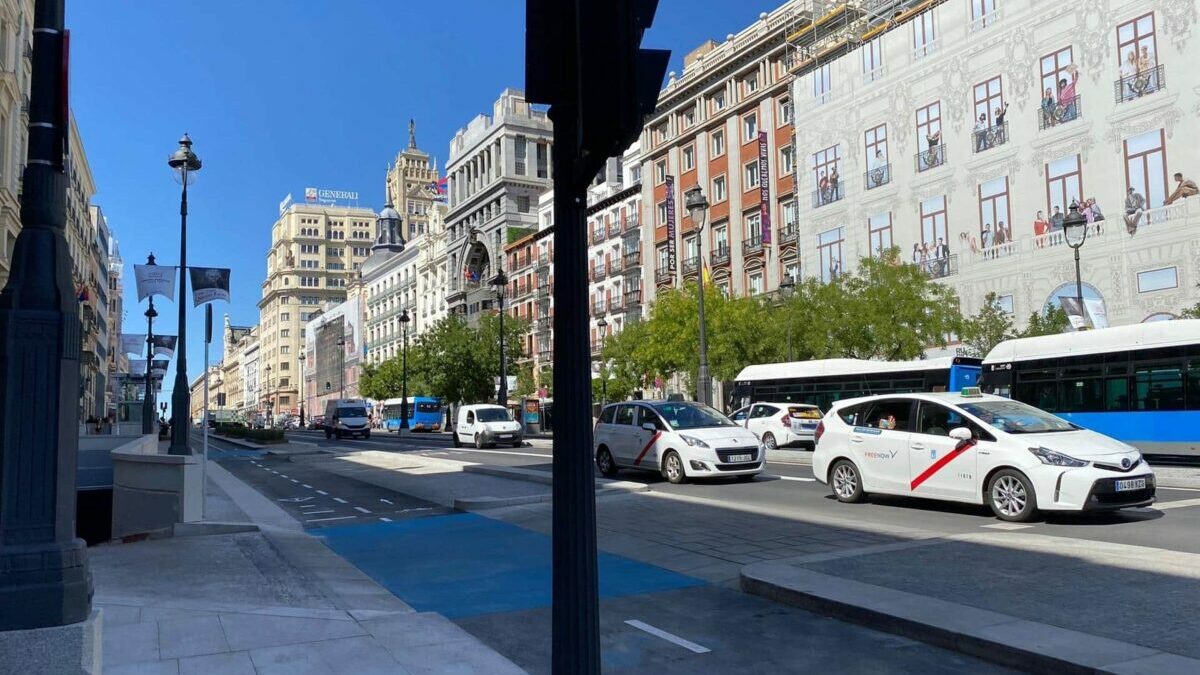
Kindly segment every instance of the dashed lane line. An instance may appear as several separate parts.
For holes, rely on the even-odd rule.
[[[1033,528],[1033,525],[1005,522],[982,525],[981,527],[1000,530],[1011,531]]]
[[[322,490],[316,490],[317,493],[321,495],[326,496],[328,495],[328,493]]]
[[[379,520],[383,522],[391,522],[393,521],[389,518],[385,517],[380,517]]]
[[[1181,500],[1155,503],[1151,508],[1158,510],[1166,510],[1196,506],[1200,505],[1200,499],[1187,499],[1185,500]]]
[[[317,519],[309,519],[305,522],[323,522],[340,520],[357,518],[357,516],[344,516],[340,517],[333,517]]]
[[[662,630],[638,620],[631,619],[625,621],[626,624],[684,648],[698,654],[707,653],[711,650],[703,646]]]
[[[306,512],[302,515],[316,515],[328,513],[334,513],[334,510],[323,510],[319,511],[314,511]]]
[[[308,489],[312,489],[312,486],[308,484],[302,484],[303,487]]]
[[[290,479],[292,483],[299,484],[299,481],[296,479]]]
[[[344,504],[349,503],[345,500],[341,498],[337,497],[333,497],[333,500],[339,503]]]
[[[798,477],[786,476],[770,474],[764,474],[764,477],[772,478],[776,478],[782,480],[788,481],[805,482],[816,482],[815,478]]]
[[[382,502],[390,505],[394,505],[394,502],[384,498],[380,498],[380,502]]]
[[[356,506],[355,505],[354,509],[362,513],[368,514],[372,512],[367,509],[362,507]]]

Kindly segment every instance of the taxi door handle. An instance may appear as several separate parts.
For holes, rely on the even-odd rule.
[[[860,443],[863,441],[863,437],[856,435],[852,435],[850,438],[851,442]]]
[[[921,450],[925,449],[925,445],[918,443],[913,443],[910,447],[915,450]]]

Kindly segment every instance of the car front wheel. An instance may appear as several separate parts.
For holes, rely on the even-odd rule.
[[[853,462],[844,459],[835,462],[830,472],[829,482],[835,497],[840,501],[846,503],[855,503],[863,501],[865,497],[860,474]]]
[[[617,475],[618,469],[610,452],[607,447],[601,447],[597,453],[596,460],[597,466],[601,474],[605,477],[611,478]]]
[[[1021,473],[1012,469],[1003,469],[994,475],[989,482],[987,490],[987,502],[994,514],[1001,520],[1012,522],[1024,522],[1033,519],[1037,513],[1036,495],[1030,481]]]
[[[474,438],[474,444],[476,449],[483,449],[485,446],[484,437],[480,434],[476,434]]]
[[[687,480],[682,461],[677,453],[673,451],[669,451],[664,458],[662,472],[669,482],[673,484],[682,484]]]

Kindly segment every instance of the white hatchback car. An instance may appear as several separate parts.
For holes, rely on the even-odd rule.
[[[988,505],[998,518],[1008,521],[1029,521],[1040,511],[1094,511],[1146,506],[1155,500],[1156,476],[1136,448],[1076,425],[1034,407],[1002,397],[979,394],[976,388],[960,393],[925,393],[881,395],[836,402],[819,425],[812,469],[817,480],[830,485],[839,501],[860,502],[869,493],[900,495]]]
[[[753,433],[735,424],[718,411],[698,403],[683,401],[631,401],[605,406],[594,431],[594,449],[597,466],[604,476],[612,477],[622,468],[658,471],[671,483],[682,483],[690,478],[724,476],[734,476],[747,481],[764,469],[765,453]]]
[[[822,416],[820,409],[815,405],[795,403],[758,402],[744,407],[731,414],[730,418],[736,423],[752,431],[767,450],[798,445],[810,445],[814,443],[814,434]]]

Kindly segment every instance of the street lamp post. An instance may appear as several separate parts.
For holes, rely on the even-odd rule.
[[[306,354],[303,350],[299,356],[300,372],[300,380],[299,384],[300,396],[299,406],[300,428],[302,429],[306,428],[305,423],[305,399],[307,394],[307,390],[305,378],[305,372]]]
[[[142,434],[153,434],[155,398],[152,369],[153,357],[153,321],[158,315],[154,307],[153,293],[149,297],[149,306],[145,313],[147,320],[147,348],[146,371],[144,375],[146,385],[142,410]],[[147,259],[147,265],[155,265],[155,257],[151,253]]]
[[[185,132],[176,151],[168,160],[168,165],[177,172],[181,186],[180,215],[179,291],[176,300],[178,307],[178,326],[176,375],[172,393],[172,412],[171,439],[169,455],[188,455],[190,390],[187,375],[186,342],[187,268],[187,190],[189,182],[194,180],[195,173],[201,169],[201,161],[191,149],[192,142]]]
[[[265,393],[264,397],[267,402],[267,416],[266,425],[269,429],[273,427],[273,409],[274,405],[272,396],[270,375],[272,367],[269,363],[264,367],[265,375],[265,385],[264,389]]]
[[[712,402],[711,393],[711,381],[707,356],[707,345],[706,326],[704,310],[704,290],[703,275],[698,282],[699,359],[697,392],[700,403],[711,406]],[[685,203],[698,235],[702,231],[707,215],[709,204],[700,187],[696,185],[686,191],[685,196]]]
[[[1063,232],[1068,245],[1073,249],[1074,255],[1076,282],[1076,297],[1082,322],[1078,330],[1086,330],[1086,317],[1083,301],[1080,265],[1080,249],[1087,239],[1087,220],[1078,210],[1078,205],[1073,203],[1063,222]]]
[[[507,275],[501,269],[491,282],[496,289],[496,295],[499,306],[499,354],[500,378],[497,396],[497,404],[507,409],[508,396],[506,366],[504,323],[505,310],[504,306],[506,285],[508,281]]]
[[[336,343],[339,349],[339,398],[344,398],[344,386],[345,364],[345,347],[346,343],[344,335],[339,337]]]
[[[600,355],[599,373],[602,387],[601,404],[602,408],[606,404],[607,394],[607,377],[605,371],[605,365],[603,351],[606,341],[608,322],[602,317],[597,323],[597,327],[600,331],[601,346]]]
[[[407,374],[408,325],[411,319],[405,307],[398,319],[401,324],[402,330],[402,396],[400,429],[408,429],[409,425],[408,421],[409,417],[408,403]]]
[[[790,299],[795,289],[795,282],[791,275],[787,275],[781,282],[779,286],[780,295],[784,302]],[[792,336],[792,328],[791,321],[785,310],[784,315],[784,322],[786,327],[787,339],[787,359],[790,363],[793,359]]]

